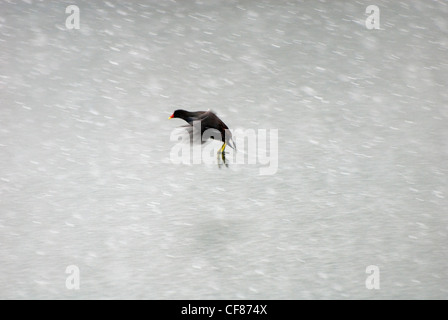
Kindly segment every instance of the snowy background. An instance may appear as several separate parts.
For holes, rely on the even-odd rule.
[[[158,299],[323,299],[448,298],[448,3],[444,1],[221,1],[73,1],[0,0],[0,298],[60,299],[133,298]],[[233,129],[279,129],[279,169],[274,176],[259,176],[259,165],[235,165],[225,170],[213,165],[173,165],[170,160],[170,132],[183,121],[166,119],[177,108],[192,110],[213,109]],[[381,9],[380,31],[365,28],[366,6],[373,4]],[[365,284],[369,264],[379,266],[381,290],[367,290]],[[68,290],[65,285],[68,265],[80,267],[80,291]],[[66,30],[67,5],[80,7],[80,30]]]

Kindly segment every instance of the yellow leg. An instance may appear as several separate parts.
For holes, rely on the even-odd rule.
[[[223,153],[226,147],[226,143],[223,143],[223,144],[219,152],[219,153]]]
[[[220,169],[223,163],[224,163],[227,168],[229,166],[227,162],[226,163],[225,153],[224,151],[226,147],[226,143],[223,143],[222,147],[221,148],[218,152],[217,154],[218,158],[218,165]],[[219,156],[219,155],[221,155],[221,160]],[[221,161],[222,159],[222,163]]]

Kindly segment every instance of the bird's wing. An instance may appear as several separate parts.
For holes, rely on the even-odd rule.
[[[198,130],[191,125],[185,125],[176,128],[174,134],[176,137],[184,142],[195,143],[201,143],[202,137],[200,128],[199,130]]]
[[[216,114],[212,111],[208,110],[208,111],[201,112],[198,116],[198,120],[202,120],[212,118],[217,118]]]
[[[202,122],[207,124],[204,128],[209,128],[220,129],[220,128],[224,129],[228,129],[227,125],[212,111],[208,110],[200,115],[197,119],[205,122]]]

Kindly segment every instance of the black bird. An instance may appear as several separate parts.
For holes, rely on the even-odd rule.
[[[215,139],[215,135],[214,137],[213,132],[214,130],[220,138],[223,144],[218,154],[222,154],[222,158],[225,163],[224,151],[227,145],[236,150],[235,144],[232,138],[232,135],[228,127],[216,114],[211,111],[201,111],[191,112],[183,110],[175,110],[173,114],[168,119],[179,118],[185,120],[192,127],[195,121],[200,121],[201,129],[201,139],[205,137],[203,137],[204,132],[208,130],[212,130],[209,134],[209,138]]]

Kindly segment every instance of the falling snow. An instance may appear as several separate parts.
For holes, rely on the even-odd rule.
[[[30,1],[1,1],[0,10],[0,298],[293,299],[326,298],[447,298],[448,268],[448,89],[448,4],[442,1],[246,1]],[[276,175],[259,176],[260,165],[237,165],[221,169],[214,165],[173,165],[170,160],[170,131],[184,123],[166,118],[176,109],[213,110],[233,129],[279,129],[278,168]],[[365,8],[373,3],[381,9],[381,29],[367,30]],[[75,2],[80,9],[80,29],[67,30],[65,8]],[[367,290],[365,284],[369,264],[381,269],[381,290]],[[81,291],[66,289],[66,267],[79,266]]]

